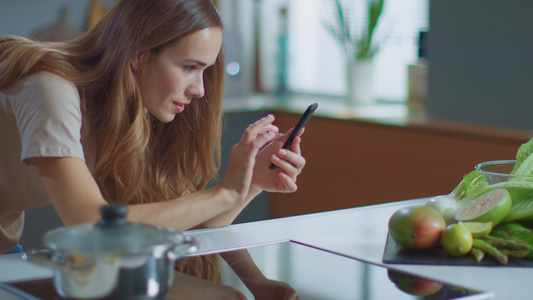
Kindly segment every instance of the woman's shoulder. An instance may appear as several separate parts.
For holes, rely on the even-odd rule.
[[[77,88],[74,83],[58,75],[48,72],[39,72],[23,78],[10,87],[3,91],[9,100],[14,114],[19,116],[25,112],[35,111],[48,112],[55,115],[66,112],[65,110],[74,112],[79,115],[80,105],[80,96]]]
[[[61,91],[70,90],[77,90],[77,89],[74,83],[60,76],[53,73],[43,71],[27,76],[25,79],[24,85],[25,85],[43,90]]]
[[[58,75],[48,72],[39,72],[23,78],[16,89],[20,89],[18,94],[19,98],[24,99],[23,102],[29,101],[29,99],[40,99],[39,102],[44,103],[64,102],[66,101],[76,103],[80,103],[80,97],[77,88],[74,83]]]
[[[43,71],[41,72],[35,73],[22,78],[12,85],[1,90],[1,92],[11,97],[23,95],[27,93],[35,94],[35,92],[42,93],[42,92],[51,93],[65,93],[77,91],[77,89],[74,83],[58,75],[48,72]]]

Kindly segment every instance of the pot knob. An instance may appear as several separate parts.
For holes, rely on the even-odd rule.
[[[100,210],[102,218],[95,226],[107,228],[121,226],[128,224],[126,217],[127,210],[127,206],[120,204],[113,203],[115,204],[106,205],[101,207]]]

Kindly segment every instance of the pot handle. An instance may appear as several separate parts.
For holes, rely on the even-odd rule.
[[[54,258],[54,254],[51,249],[47,249],[39,250],[31,249],[29,252],[25,251],[22,254],[22,259],[37,264],[49,267],[56,268],[64,266],[64,262],[62,262],[56,258]]]
[[[190,236],[185,235],[184,234],[182,243],[176,246],[169,251],[168,250],[167,256],[169,259],[176,260],[185,255],[194,253],[198,250],[197,243],[196,239]]]

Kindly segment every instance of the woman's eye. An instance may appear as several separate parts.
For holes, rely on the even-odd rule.
[[[187,71],[192,71],[196,69],[196,66],[186,66],[183,68]]]

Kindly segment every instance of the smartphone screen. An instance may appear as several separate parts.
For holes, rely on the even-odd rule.
[[[290,145],[291,145],[294,138],[299,135],[302,129],[306,124],[309,120],[312,115],[315,111],[317,109],[318,105],[317,103],[312,103],[306,110],[298,122],[288,138],[282,147],[282,148],[287,149],[289,149]],[[268,169],[273,169],[276,167],[272,162]]]

